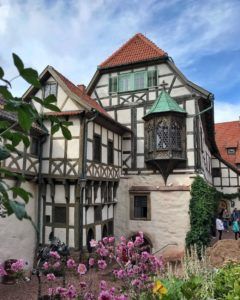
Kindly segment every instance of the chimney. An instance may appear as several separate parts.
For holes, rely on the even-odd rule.
[[[84,84],[80,84],[76,86],[81,90],[81,92],[85,94],[86,92],[86,86]]]

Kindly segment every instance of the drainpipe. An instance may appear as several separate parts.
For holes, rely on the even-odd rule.
[[[213,94],[209,94],[208,96],[208,100],[210,100],[210,106],[205,109],[194,115],[193,116],[194,139],[194,148],[196,149],[200,148],[198,146],[200,145],[196,145],[197,141],[196,140],[196,136],[195,134],[197,126],[197,118],[201,115],[205,113],[213,108],[214,95]],[[196,171],[198,171],[198,165],[196,166],[197,157],[196,156],[196,152],[194,151],[195,170]],[[199,163],[198,161],[197,163]]]
[[[93,114],[94,113],[93,117],[87,120],[85,115],[84,120],[84,136],[83,149],[82,168],[82,173],[80,177],[80,183],[85,183],[86,181],[87,173],[86,169],[87,163],[87,147],[88,127],[88,123],[89,123],[95,120],[99,114],[99,112],[95,110],[92,110]],[[81,186],[80,190],[80,194],[79,213],[79,261],[83,260],[82,259],[83,249],[83,201],[84,201],[83,197],[84,197],[83,189]]]
[[[39,245],[40,239],[40,235],[41,227],[40,229],[41,221],[42,213],[41,208],[41,204],[42,186],[42,155],[43,145],[47,138],[45,135],[41,137],[39,142],[38,145],[39,161],[38,180],[38,194],[37,205],[38,209],[37,214],[37,248]]]

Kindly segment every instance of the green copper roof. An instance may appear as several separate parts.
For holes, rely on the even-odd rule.
[[[159,96],[154,103],[147,115],[155,113],[168,112],[175,112],[186,113],[186,111],[178,105],[176,101],[172,98],[170,96],[165,90],[162,90]]]

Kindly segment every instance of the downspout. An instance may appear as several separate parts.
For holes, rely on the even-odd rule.
[[[201,115],[205,113],[213,108],[213,102],[214,98],[213,94],[209,94],[207,99],[210,100],[210,106],[205,109],[194,115],[193,116],[194,139],[194,148],[197,149],[198,149],[198,145],[196,145],[197,142],[195,136],[196,128],[198,128],[197,125],[197,118]],[[195,170],[195,171],[199,171],[198,170],[196,167],[196,160],[197,162],[196,152],[194,151]]]
[[[82,169],[82,173],[80,177],[80,183],[85,183],[86,181],[87,173],[86,169],[87,163],[87,147],[88,127],[88,123],[89,123],[96,119],[99,114],[99,112],[95,110],[92,110],[93,114],[94,113],[93,117],[87,120],[85,116],[84,119],[84,141],[83,146]],[[79,213],[79,261],[83,260],[82,259],[83,249],[83,201],[84,201],[83,197],[84,197],[83,189],[81,186],[80,193]]]
[[[42,155],[43,145],[47,138],[45,134],[44,136],[41,137],[39,142],[38,145],[39,161],[38,180],[38,190],[37,209],[37,247],[39,246],[40,238],[41,227],[40,229],[41,222],[41,215],[42,217],[41,210],[41,204],[42,186]]]

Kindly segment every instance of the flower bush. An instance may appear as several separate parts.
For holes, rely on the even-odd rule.
[[[6,267],[6,265],[5,264],[5,269],[3,265],[0,265],[0,277],[6,276],[10,276],[15,278],[19,278],[23,277],[24,273],[24,268],[26,264],[26,262],[22,259],[15,260],[9,260]]]

